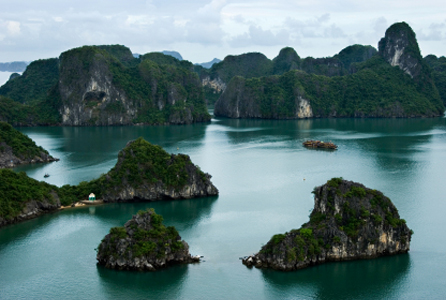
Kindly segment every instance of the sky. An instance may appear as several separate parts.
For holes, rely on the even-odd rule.
[[[144,53],[167,50],[177,51],[186,59],[194,63],[208,62],[215,58],[222,59],[228,55],[237,55],[249,52],[261,52],[271,59],[275,57],[283,47],[293,47],[301,57],[323,57],[332,56],[348,46],[355,44],[371,45],[375,48],[389,26],[396,22],[406,21],[415,32],[423,56],[430,54],[446,56],[446,6],[443,0],[379,0],[369,1],[337,0],[194,0],[128,0],[124,1],[112,0],[0,0],[0,62],[23,61],[57,57],[64,51],[85,45],[120,44],[129,47],[133,53]]]

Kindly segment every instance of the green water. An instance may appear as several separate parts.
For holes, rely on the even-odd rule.
[[[430,119],[337,119],[287,121],[215,119],[212,123],[183,126],[70,128],[23,128],[19,129],[62,160],[56,163],[19,167],[16,171],[26,171],[29,176],[43,181],[45,172],[51,175],[46,181],[58,185],[73,184],[92,179],[109,170],[115,164],[118,152],[130,140],[141,136],[171,152],[187,153],[201,169],[213,175],[213,181],[220,191],[219,197],[189,200],[146,203],[114,204],[68,210],[0,229],[0,299],[310,299],[442,299],[446,293],[446,217],[446,118]],[[299,227],[306,222],[313,206],[312,189],[335,176],[360,182],[371,188],[381,190],[392,199],[414,234],[409,254],[364,261],[332,263],[288,273],[267,270],[249,269],[241,264],[239,257],[254,253],[275,234]],[[139,210],[151,207],[164,216],[166,225],[174,225],[190,246],[192,254],[204,255],[204,262],[194,265],[178,266],[155,273],[119,272],[96,266],[95,249],[112,226],[121,226]],[[304,149],[300,143],[309,138],[335,142],[340,147],[336,152]]]

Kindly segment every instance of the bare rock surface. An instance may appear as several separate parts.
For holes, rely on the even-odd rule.
[[[250,267],[269,268],[286,271],[299,269],[314,265],[332,261],[340,261],[375,258],[375,257],[409,252],[412,232],[408,227],[405,220],[400,218],[398,211],[391,201],[379,191],[366,188],[361,184],[339,178],[333,178],[323,185],[314,189],[315,199],[314,208],[310,216],[310,221],[302,225],[300,229],[295,229],[283,234],[274,235],[268,243],[256,254],[242,258],[242,263]]]

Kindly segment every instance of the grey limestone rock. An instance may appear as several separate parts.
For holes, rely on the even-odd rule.
[[[412,232],[406,224],[405,220],[401,219],[396,208],[388,198],[378,191],[366,188],[361,184],[339,178],[333,178],[323,185],[314,189],[315,199],[314,208],[310,216],[310,221],[297,230],[292,230],[284,234],[274,235],[268,243],[256,254],[244,258],[242,262],[249,267],[268,268],[286,271],[294,270],[331,261],[340,261],[375,258],[375,257],[409,252]]]

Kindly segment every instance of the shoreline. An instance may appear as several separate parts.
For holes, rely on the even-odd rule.
[[[77,202],[76,202],[71,205],[66,206],[62,206],[58,209],[61,210],[75,208],[90,206],[95,206],[105,204],[103,200],[96,200],[92,201],[88,200],[81,200]]]

